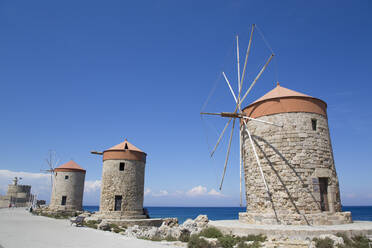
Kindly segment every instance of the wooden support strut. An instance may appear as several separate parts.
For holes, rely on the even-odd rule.
[[[237,118],[241,118],[241,115],[238,113],[224,112],[222,112],[221,115],[221,117]]]
[[[244,113],[228,112],[215,113],[211,113],[201,112],[201,114],[206,115],[215,115],[228,118],[240,118],[248,120],[255,121],[263,123],[272,125],[283,128],[283,124],[278,124],[262,120],[256,119],[257,118],[252,118],[248,116]]]
[[[264,174],[262,168],[257,152],[252,138],[247,125],[246,121],[244,119],[244,123],[246,130],[246,131],[248,135],[252,148],[253,151],[256,159],[263,182],[267,193],[270,198],[271,196],[271,194],[268,187]]]
[[[93,151],[91,151],[91,154],[99,155],[103,155],[103,152]]]

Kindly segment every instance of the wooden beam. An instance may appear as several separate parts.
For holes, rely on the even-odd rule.
[[[99,155],[103,155],[103,152],[93,151],[91,151],[91,154]]]

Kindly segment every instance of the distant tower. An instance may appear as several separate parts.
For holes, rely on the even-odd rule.
[[[11,203],[15,206],[20,207],[25,207],[30,201],[32,196],[31,195],[31,186],[29,185],[22,185],[18,184],[19,180],[23,178],[17,177],[16,176],[13,180],[13,184],[8,185],[7,197],[9,198]]]
[[[103,156],[102,183],[101,188],[100,209],[99,214],[103,215],[106,218],[133,219],[141,219],[146,218],[143,208],[144,192],[144,183],[146,156],[144,152],[130,143],[125,138],[125,141],[104,151]]]
[[[266,191],[259,168],[247,134],[244,130],[242,134],[247,207],[247,212],[240,214],[240,220],[250,223],[259,224],[312,224],[317,225],[350,223],[351,219],[350,212],[341,212],[339,184],[334,163],[333,152],[330,138],[326,108],[326,103],[319,99],[281,87],[279,83],[274,89],[245,108],[243,112],[250,117],[265,121],[284,124],[282,129],[271,125],[264,125],[255,121],[248,121],[248,127],[251,132],[271,196]]]
[[[72,160],[54,169],[53,184],[52,190],[51,201],[49,207],[51,210],[60,211],[82,211],[82,205],[86,170],[84,169]]]

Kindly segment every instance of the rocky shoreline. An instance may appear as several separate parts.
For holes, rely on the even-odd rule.
[[[187,240],[192,235],[199,234],[203,230],[207,228],[209,221],[207,215],[200,215],[193,220],[191,219],[186,220],[183,224],[179,224],[177,218],[163,218],[160,225],[137,225],[138,220],[121,220],[99,219],[93,214],[85,212],[78,216],[85,217],[84,221],[87,226],[105,231],[113,231],[129,237],[139,238],[153,240]],[[125,223],[121,225],[117,223]],[[145,224],[145,221],[141,222]],[[154,222],[157,224],[160,222]]]

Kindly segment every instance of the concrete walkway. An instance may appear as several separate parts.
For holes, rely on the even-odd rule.
[[[166,247],[168,248],[176,246],[170,242],[166,243],[160,242],[155,242],[125,237],[119,234],[101,231],[89,228],[70,226],[69,220],[60,220],[39,216],[32,215],[22,208],[16,209],[0,209],[0,247],[7,248],[59,248],[100,248],[104,247],[117,248],[123,248],[130,247],[143,248],[152,247],[156,248]]]
[[[317,237],[322,234],[329,234],[344,233],[351,236],[360,235],[372,235],[372,221],[356,221],[350,224],[337,225],[311,226],[283,225],[256,225],[243,223],[237,220],[221,220],[219,221],[210,221],[209,225],[215,227],[219,229],[224,233],[229,234],[229,233],[242,236],[252,234],[258,235],[259,234],[263,234],[269,237],[272,236],[282,236],[294,238],[298,239],[302,239]]]

